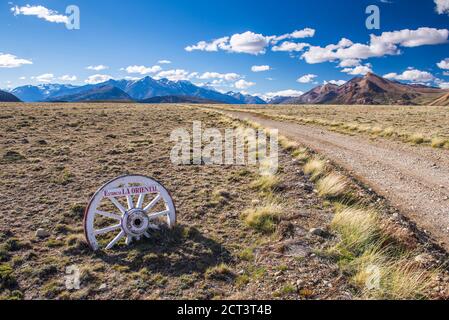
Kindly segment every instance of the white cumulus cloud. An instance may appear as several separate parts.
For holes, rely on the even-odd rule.
[[[328,84],[332,84],[340,86],[345,84],[348,81],[342,80],[332,80],[328,81],[324,81],[323,83],[324,85]]]
[[[88,84],[96,84],[108,81],[108,80],[113,79],[113,77],[109,75],[99,74],[94,74],[96,75],[89,76],[84,82]]]
[[[64,23],[64,24],[68,23],[69,19],[67,16],[59,14],[57,11],[52,10],[40,5],[35,6],[28,5],[20,7],[18,6],[11,7],[11,11],[15,16],[20,15],[31,16],[35,16],[41,19],[43,19],[49,22],[56,23]]]
[[[234,73],[228,73],[224,74],[215,72],[206,72],[196,77],[199,79],[205,80],[214,79],[222,79],[226,81],[235,81],[241,78],[242,77],[238,74]]]
[[[339,64],[339,67],[345,68],[346,67],[355,67],[360,65],[361,63],[362,62],[358,59],[344,59],[346,60],[342,60]]]
[[[229,45],[224,47],[227,51],[239,53],[246,53],[256,55],[265,53],[267,47],[269,42],[267,37],[266,37],[261,34],[257,34],[250,31],[239,34],[235,34],[231,37],[229,41]]]
[[[317,76],[318,75],[311,74],[308,74],[304,75],[297,79],[297,82],[302,83],[309,83],[313,81]]]
[[[85,68],[88,70],[99,71],[100,71],[108,69],[110,67],[103,65],[92,65]]]
[[[371,73],[373,72],[372,68],[370,64],[365,64],[367,65],[362,65],[350,68],[345,68],[340,71],[351,75],[366,75],[367,73]]]
[[[192,74],[191,74],[187,71],[183,69],[175,69],[173,70],[161,71],[153,78],[157,79],[161,79],[165,78],[171,81],[176,81],[189,80],[196,73]]]
[[[74,75],[64,75],[60,77],[59,76],[59,80],[66,82],[75,81],[77,80],[77,77]]]
[[[0,68],[15,68],[20,67],[23,65],[32,64],[32,61],[24,59],[19,58],[14,55],[10,54],[6,54],[0,53]]]
[[[436,9],[439,14],[449,14],[449,0],[434,0],[434,1],[436,5]]]
[[[306,43],[297,43],[288,41],[284,41],[286,42],[282,42],[280,45],[274,46],[272,47],[272,51],[277,52],[277,51],[290,52],[299,52],[304,50],[305,48],[310,47],[310,45]]]
[[[413,82],[418,83],[429,82],[434,80],[435,78],[432,74],[426,71],[422,71],[415,69],[408,69],[401,74],[393,73],[391,73],[384,75],[384,78],[392,80],[400,80]]]
[[[247,81],[242,79],[238,81],[233,85],[238,89],[242,89],[241,90],[249,88],[256,85],[256,83]]]
[[[173,63],[169,60],[160,60],[159,59],[158,64],[170,64]]]
[[[354,43],[348,39],[344,38],[337,44],[331,44],[324,47],[316,46],[311,46],[309,50],[301,56],[308,64],[313,64],[331,61],[360,60],[376,57],[382,57],[386,55],[396,55],[401,53],[399,47],[416,47],[426,45],[433,45],[447,43],[449,35],[449,30],[445,29],[439,29],[423,27],[415,30],[404,29],[404,30],[389,32],[383,32],[380,36],[372,35],[369,44]]]
[[[254,55],[264,54],[268,47],[275,44],[280,41],[288,39],[297,39],[311,37],[315,36],[315,30],[310,28],[306,28],[301,30],[297,30],[293,32],[279,36],[275,35],[268,36],[250,31],[245,32],[223,37],[210,41],[201,41],[194,45],[187,46],[185,50],[189,52],[197,50],[199,51],[214,52],[221,50],[229,52],[253,54]],[[304,49],[305,44],[296,44],[289,42],[276,46],[276,51],[300,51],[301,45]]]
[[[53,81],[54,79],[54,74],[49,73],[45,73],[47,74],[44,74],[34,77],[35,80],[39,82],[45,83],[49,83]]]
[[[441,89],[449,89],[449,82],[439,82],[438,85]]]
[[[298,39],[314,37],[314,36],[316,32],[314,29],[310,28],[306,28],[301,30],[297,30],[291,33],[286,34],[279,36],[273,36],[269,38],[272,38],[272,43],[276,43],[283,40],[290,39]]]
[[[229,37],[221,37],[223,38],[216,39],[211,42],[201,41],[196,44],[197,45],[188,46],[184,49],[189,52],[190,52],[198,50],[199,51],[215,52],[219,50],[219,49],[223,49],[227,44],[229,40]]]
[[[162,69],[161,67],[157,65],[150,67],[134,65],[133,66],[129,66],[125,68],[121,69],[122,70],[123,70],[130,74],[139,74],[144,75],[157,73],[163,70]]]
[[[271,70],[271,67],[268,65],[254,65],[256,66],[252,66],[251,70],[253,71],[251,72],[262,72]]]
[[[438,63],[437,64],[437,65],[440,69],[449,70],[449,58],[447,58],[443,60]]]

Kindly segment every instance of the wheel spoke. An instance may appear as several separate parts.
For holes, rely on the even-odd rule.
[[[131,236],[128,236],[126,239],[126,245],[130,245],[132,243],[133,239]]]
[[[110,199],[113,204],[118,208],[116,209],[119,209],[122,214],[125,214],[126,213],[126,209],[122,206],[116,198],[112,197]]]
[[[162,198],[160,194],[158,194],[151,203],[146,206],[143,210],[146,212],[150,211],[158,202],[161,198]]]
[[[145,197],[145,194],[140,194],[138,200],[136,207],[140,209],[142,208]]]
[[[128,210],[130,210],[134,208],[134,206],[133,199],[131,195],[128,195],[126,196],[127,200]],[[130,186],[127,184],[126,183],[124,187],[128,188]]]
[[[119,224],[117,225],[116,225],[104,228],[99,230],[95,230],[94,233],[96,236],[101,235],[117,230],[121,228],[121,225]]]
[[[149,224],[149,229],[156,230],[160,230],[160,227],[158,225],[154,224]]]
[[[169,210],[165,210],[165,211],[160,212],[148,215],[148,217],[150,220],[155,219],[162,216],[168,215],[170,212]]]
[[[128,195],[127,197],[127,201],[128,209],[130,210],[134,208],[134,204],[133,201],[132,196]]]
[[[96,214],[98,214],[105,217],[117,220],[121,221],[119,220],[121,220],[121,216],[117,214],[113,213],[106,212],[102,211],[98,211],[97,209]]]
[[[110,250],[113,246],[125,236],[125,232],[122,230],[111,242],[107,245],[106,250]]]

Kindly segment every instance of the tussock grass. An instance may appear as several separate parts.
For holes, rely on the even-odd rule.
[[[368,299],[416,299],[425,298],[431,286],[433,273],[421,268],[413,261],[412,254],[395,245],[387,246],[389,236],[383,232],[379,215],[375,210],[366,208],[346,207],[337,212],[331,224],[331,228],[340,234],[341,240],[331,251],[339,256],[340,263],[347,272],[352,275],[352,280],[361,290],[362,297]]]
[[[243,213],[244,220],[247,225],[252,228],[261,233],[270,234],[274,232],[280,216],[283,211],[282,205],[275,203],[270,203],[263,206],[245,210]]]
[[[265,175],[261,176],[251,184],[252,188],[265,193],[270,193],[274,191],[280,186],[281,182],[280,178],[278,176],[272,175]]]
[[[394,129],[395,128],[390,127],[385,129],[379,134],[383,137],[391,137],[396,133]]]
[[[320,196],[328,198],[337,198],[343,196],[347,192],[348,188],[348,183],[346,179],[341,175],[335,173],[331,173],[317,182],[317,189]]]
[[[414,261],[411,251],[396,241],[395,234],[390,234],[375,208],[368,208],[360,204],[360,199],[355,202],[359,205],[349,206],[338,202],[338,198],[347,195],[350,190],[350,183],[345,177],[334,172],[326,174],[327,169],[325,161],[316,157],[311,159],[306,149],[300,149],[297,144],[283,137],[279,140],[283,149],[290,152],[294,158],[305,162],[303,169],[306,174],[310,175],[311,180],[316,182],[316,187],[320,196],[327,198],[335,205],[335,215],[331,223],[331,227],[339,236],[339,242],[330,249],[330,253],[336,257],[340,266],[352,277],[352,281],[358,286],[362,298],[371,299],[418,299],[427,297],[431,288],[433,276],[437,273],[425,270]],[[314,119],[300,119],[302,121],[343,128],[349,131],[370,133],[377,136],[388,137],[396,136],[404,141],[416,144],[431,143],[434,148],[441,148],[449,144],[449,140],[441,138],[428,139],[421,134],[413,134],[396,132],[392,127],[387,128],[375,127],[364,125],[311,121]],[[269,234],[274,232],[283,208],[275,201],[267,205],[247,210],[243,213],[246,224],[260,232]],[[272,179],[277,180],[274,176],[260,177],[253,185],[260,190],[265,190],[269,192],[273,189]]]
[[[393,248],[382,249],[381,246],[374,246],[366,251],[360,256],[353,260],[348,266],[352,271],[353,275],[352,279],[356,285],[362,288],[362,297],[368,299],[392,299],[396,300],[415,299],[424,299],[430,290],[434,272],[430,272],[421,268],[414,263],[411,254],[394,252]]]
[[[408,137],[408,141],[414,144],[423,144],[425,141],[425,139],[424,135],[417,133],[413,134],[412,134]]]
[[[280,136],[279,139],[279,143],[283,149],[289,152],[293,152],[297,149],[299,148],[299,144],[294,141],[291,140],[284,136]]]
[[[384,131],[383,128],[379,127],[380,126],[376,126],[372,128],[371,129],[371,133],[375,135],[379,135]]]
[[[309,160],[305,165],[303,169],[306,174],[310,175],[312,180],[314,181],[316,180],[323,175],[326,169],[326,165],[324,161],[317,158],[316,158]]]
[[[449,139],[445,139],[440,137],[433,137],[431,141],[431,146],[434,148],[442,148],[446,146],[444,145],[449,145]]]
[[[341,244],[343,247],[356,253],[361,252],[369,245],[377,241],[380,233],[379,220],[378,213],[371,209],[352,207],[347,207],[337,211],[331,224],[331,228],[339,233],[341,237]]]

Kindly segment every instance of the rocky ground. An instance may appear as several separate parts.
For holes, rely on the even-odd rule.
[[[331,212],[313,192],[313,187],[287,154],[281,156],[282,197],[285,209],[278,231],[269,235],[259,233],[245,225],[241,216],[244,210],[264,200],[264,196],[249,186],[259,173],[257,167],[219,166],[174,166],[169,157],[172,145],[169,139],[171,131],[176,128],[191,128],[193,120],[201,120],[205,126],[223,129],[233,125],[222,116],[181,106],[103,105],[2,105],[0,117],[1,172],[0,227],[2,279],[0,295],[4,298],[47,299],[156,299],[271,298],[294,299],[353,298],[354,291],[333,262],[316,254],[329,239],[309,233],[309,229],[324,227],[331,218]],[[128,173],[144,174],[158,179],[172,192],[178,211],[178,227],[172,232],[160,232],[151,239],[129,247],[123,244],[110,252],[93,253],[86,245],[83,234],[83,211],[93,192],[107,180]],[[81,290],[65,289],[66,267],[75,266],[81,270]]]
[[[4,299],[299,299],[357,299],[360,291],[331,255],[325,251],[336,243],[338,237],[327,228],[333,216],[333,207],[317,195],[314,185],[287,151],[281,151],[280,158],[279,183],[269,196],[252,186],[260,174],[257,166],[180,166],[172,164],[169,154],[174,144],[169,140],[172,130],[182,128],[191,130],[193,120],[202,121],[204,127],[224,129],[242,125],[217,113],[181,105],[82,104],[44,105],[5,104],[0,107],[0,207],[0,296]],[[83,232],[83,212],[92,194],[106,181],[127,173],[149,175],[162,182],[172,194],[177,208],[178,225],[173,231],[161,230],[148,239],[127,247],[124,243],[110,251],[92,252],[85,242]],[[270,202],[274,197],[282,203],[282,213],[274,231],[264,234],[248,226],[242,217],[245,210]],[[69,290],[65,287],[67,267],[75,267],[81,271],[81,289]],[[370,201],[384,203],[377,196],[360,187],[357,192]],[[404,225],[405,232],[416,242],[422,241],[408,225]],[[432,297],[440,298],[444,292],[439,286]]]
[[[251,114],[234,112],[234,115],[256,121],[268,127],[280,129],[280,133],[288,136],[302,144],[307,146],[339,164],[359,180],[371,187],[379,194],[390,200],[393,205],[399,209],[418,225],[420,229],[431,234],[439,244],[449,250],[449,151],[411,146],[403,143],[381,139],[374,141],[361,137],[342,134],[329,131],[322,128],[272,120]]]

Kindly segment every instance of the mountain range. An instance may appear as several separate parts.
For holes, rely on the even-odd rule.
[[[299,97],[293,98],[286,98],[279,102],[285,104],[334,104],[338,105],[342,104],[357,105],[430,105],[434,104],[439,105],[447,105],[447,95],[449,91],[419,84],[406,84],[389,80],[371,73],[369,73],[363,77],[356,77],[340,86],[329,83],[315,88]],[[446,94],[446,99],[443,98]]]
[[[235,92],[222,93],[208,87],[199,87],[188,81],[171,81],[167,79],[158,80],[148,77],[137,80],[109,80],[99,84],[79,86],[56,84],[46,84],[35,86],[29,85],[16,88],[9,93],[5,92],[0,92],[0,101],[17,98],[25,102],[77,102],[110,101],[132,101],[146,103],[211,103],[234,104],[331,104],[392,105],[449,105],[449,91],[419,84],[406,84],[386,79],[371,73],[361,77],[356,77],[340,86],[329,83],[316,87],[302,95],[298,97],[275,97],[267,101],[257,96]]]
[[[16,96],[10,93],[0,90],[0,102],[22,102]]]
[[[169,96],[188,97],[189,99],[196,98],[204,99],[210,101],[228,104],[239,104],[243,102],[232,96],[224,94],[209,88],[197,86],[188,81],[172,81],[165,79],[156,80],[150,77],[146,77],[138,80],[109,80],[100,84],[80,86],[53,84],[34,86],[28,86],[18,87],[10,92],[25,102],[52,102],[56,101],[61,102],[98,101],[144,101],[151,98]]]

